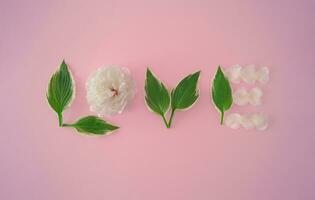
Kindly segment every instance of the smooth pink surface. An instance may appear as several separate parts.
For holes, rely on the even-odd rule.
[[[8,0],[0,2],[0,70],[1,112],[0,125],[1,129],[0,144],[0,200],[67,200],[71,199],[150,200],[213,200],[268,200],[272,199],[299,200],[315,199],[314,185],[315,181],[315,136],[314,91],[315,79],[314,56],[315,44],[314,1],[257,1],[247,0],[228,1],[194,0],[145,0],[123,1],[119,0],[79,1],[52,0],[48,1],[14,1]],[[45,97],[46,88],[51,75],[57,68],[64,57],[68,62],[77,84],[77,95],[72,107],[65,112],[65,122],[71,122],[83,115],[91,114],[85,99],[85,81],[92,71],[105,64],[114,64],[129,67],[138,85],[138,93],[132,105],[121,115],[106,119],[122,127],[116,134],[103,137],[88,137],[77,134],[74,130],[58,127],[57,117],[48,106]],[[237,63],[242,65],[247,64],[269,65],[271,72],[271,80],[268,85],[262,87],[265,94],[262,107],[247,109],[266,112],[270,117],[270,128],[264,132],[234,130],[218,125],[219,115],[209,101],[210,82],[218,65],[228,66]],[[143,89],[145,72],[147,65],[170,87],[174,87],[182,77],[197,70],[202,70],[200,85],[201,94],[198,103],[188,111],[175,113],[173,129],[167,130],[164,126],[161,118],[149,112],[145,106]],[[233,111],[242,112],[248,108],[234,106]]]

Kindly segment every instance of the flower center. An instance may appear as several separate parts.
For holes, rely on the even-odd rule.
[[[118,96],[118,90],[117,90],[113,88],[110,89],[113,94],[113,96]]]

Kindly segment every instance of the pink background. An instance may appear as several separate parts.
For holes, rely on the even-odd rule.
[[[71,199],[150,200],[213,200],[265,200],[270,199],[303,200],[314,199],[315,170],[315,127],[314,100],[315,70],[314,65],[315,35],[314,14],[315,4],[313,0],[291,1],[262,1],[242,0],[232,1],[198,0],[142,0],[124,1],[120,0],[76,1],[53,0],[21,1],[2,0],[0,4],[0,71],[1,111],[0,124],[1,128],[0,145],[0,200],[67,200]],[[116,64],[130,68],[138,86],[138,93],[132,105],[121,115],[106,119],[122,127],[116,134],[103,137],[88,137],[77,134],[73,129],[59,128],[56,116],[47,105],[45,97],[46,88],[51,75],[57,68],[64,57],[68,63],[77,83],[77,95],[72,107],[65,112],[65,121],[70,122],[83,115],[91,114],[85,99],[85,81],[92,71],[105,64]],[[233,130],[219,125],[219,116],[210,102],[209,94],[210,82],[218,65],[228,66],[236,63],[268,65],[271,71],[271,80],[268,85],[262,87],[265,93],[263,106],[256,108],[234,106],[233,110],[239,112],[248,110],[263,111],[270,115],[270,128],[264,132]],[[176,113],[172,130],[166,130],[161,118],[149,112],[145,106],[143,89],[145,70],[148,65],[169,87],[173,87],[184,76],[197,70],[202,70],[200,85],[201,94],[198,103],[188,111]]]

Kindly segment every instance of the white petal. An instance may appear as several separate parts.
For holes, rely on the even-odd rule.
[[[226,73],[225,74],[232,83],[236,83],[236,84],[240,82],[241,78],[241,71],[242,67],[240,65],[236,64],[237,65],[234,65],[226,69],[225,70]]]
[[[251,118],[251,114],[247,113],[243,115],[241,119],[241,123],[244,128],[247,129],[251,129],[255,127],[255,125],[252,120]]]
[[[267,66],[263,66],[265,67],[262,67],[256,72],[257,80],[258,81],[262,84],[266,84],[269,80],[269,70]]]
[[[254,106],[258,106],[262,104],[261,98],[263,94],[262,90],[260,88],[256,87],[252,89],[251,89],[249,93],[248,94],[248,100],[250,104]]]
[[[230,114],[226,117],[224,121],[225,125],[233,129],[238,129],[240,127],[241,115],[237,113],[234,113]]]
[[[268,127],[268,123],[267,118],[264,114],[258,113],[253,114],[251,115],[251,119],[253,123],[254,124],[256,129],[261,131],[264,130]]]
[[[248,102],[248,93],[246,89],[245,88],[242,88],[238,89],[238,90],[234,92],[233,97],[233,102],[237,105],[242,106],[247,104]]]
[[[255,65],[248,65],[242,69],[241,72],[241,76],[244,81],[249,84],[251,84],[255,83],[256,79],[257,79],[256,74],[256,69]]]

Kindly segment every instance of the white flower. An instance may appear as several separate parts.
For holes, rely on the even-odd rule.
[[[269,70],[266,66],[256,69],[256,66],[252,64],[247,66],[243,67],[237,64],[227,68],[224,70],[226,75],[231,82],[236,84],[241,82],[240,81],[242,80],[247,83],[249,84],[253,84],[257,81],[261,83],[262,84],[266,84],[269,80]]]
[[[268,121],[266,115],[265,115],[261,113],[246,113],[242,115],[241,115],[237,113],[232,113],[228,115],[227,115],[224,122],[226,126],[227,126],[233,129],[237,129],[241,126],[246,129],[251,129],[255,128],[257,130],[261,131],[265,130],[268,126]]]
[[[91,111],[96,112],[100,116],[106,115],[108,116],[122,113],[127,104],[132,100],[135,94],[135,83],[131,76],[129,71],[127,68],[112,66],[107,66],[109,67],[100,68],[92,74],[86,84],[87,94],[87,100]]]
[[[261,98],[263,94],[262,90],[260,88],[256,87],[248,91],[244,88],[241,88],[235,91],[233,95],[233,102],[238,105],[241,106],[243,106],[249,103],[250,104],[254,106],[258,106],[262,104]]]

